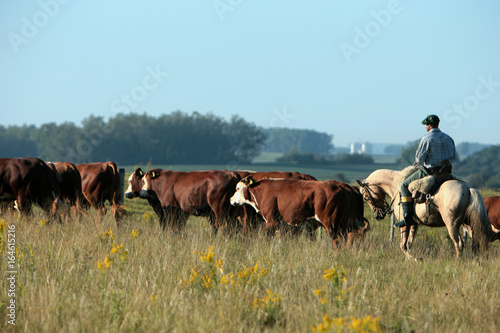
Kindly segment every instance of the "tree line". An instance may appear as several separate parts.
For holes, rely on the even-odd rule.
[[[77,163],[112,160],[120,164],[133,165],[152,162],[156,164],[207,164],[248,163],[268,146],[277,147],[279,141],[282,149],[289,149],[296,146],[305,151],[314,147],[314,152],[328,153],[332,147],[330,135],[308,130],[278,129],[263,129],[235,115],[228,120],[211,114],[201,114],[197,112],[187,113],[177,111],[156,117],[145,114],[118,114],[106,120],[102,117],[92,115],[84,119],[80,127],[68,121],[61,124],[51,123],[42,124],[38,127],[31,125],[0,127],[0,157],[36,156],[48,161],[69,161]]]

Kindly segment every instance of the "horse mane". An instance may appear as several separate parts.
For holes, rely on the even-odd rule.
[[[381,169],[376,170],[369,175],[365,182],[373,184],[381,184],[391,182],[395,187],[399,188],[404,180],[418,169],[416,166],[409,166],[400,171],[397,170]]]

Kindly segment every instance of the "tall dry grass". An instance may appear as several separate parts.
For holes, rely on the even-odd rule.
[[[476,261],[468,248],[460,262],[456,262],[452,243],[447,238],[445,229],[422,228],[414,245],[414,253],[424,258],[422,262],[405,262],[403,253],[399,249],[399,234],[391,244],[388,221],[376,222],[370,217],[373,229],[354,248],[334,250],[329,239],[322,233],[315,242],[303,236],[292,239],[269,239],[259,236],[245,238],[220,235],[213,236],[206,219],[192,218],[183,234],[173,234],[161,231],[153,212],[136,199],[125,203],[133,214],[118,229],[109,213],[101,222],[93,212],[79,221],[71,219],[61,224],[47,223],[42,214],[21,221],[11,216],[0,217],[5,225],[15,224],[17,253],[16,326],[8,325],[7,308],[9,300],[6,276],[7,258],[4,247],[1,256],[2,278],[0,282],[0,329],[27,332],[113,332],[117,331],[162,332],[310,332],[351,331],[496,332],[500,329],[500,242],[491,245],[488,256]]]

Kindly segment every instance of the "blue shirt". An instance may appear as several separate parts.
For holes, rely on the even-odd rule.
[[[449,160],[451,162],[456,159],[456,151],[453,139],[438,128],[434,128],[427,133],[421,140],[415,156],[415,164],[423,164],[424,167],[428,168],[441,166],[445,160]]]

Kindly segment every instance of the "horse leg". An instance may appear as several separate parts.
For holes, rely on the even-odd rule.
[[[446,226],[450,237],[454,243],[455,248],[456,252],[456,260],[458,261],[460,258],[463,251],[464,245],[464,244],[460,235],[459,231],[459,227],[457,227],[457,223],[453,223],[447,223]]]
[[[412,225],[410,228],[409,234],[407,242],[407,246],[408,250],[411,248],[414,241],[416,237],[419,225]]]
[[[401,238],[400,247],[404,254],[405,254],[407,262],[408,261],[416,261],[419,259],[412,256],[409,251],[408,240],[411,228],[405,227],[401,229]]]

